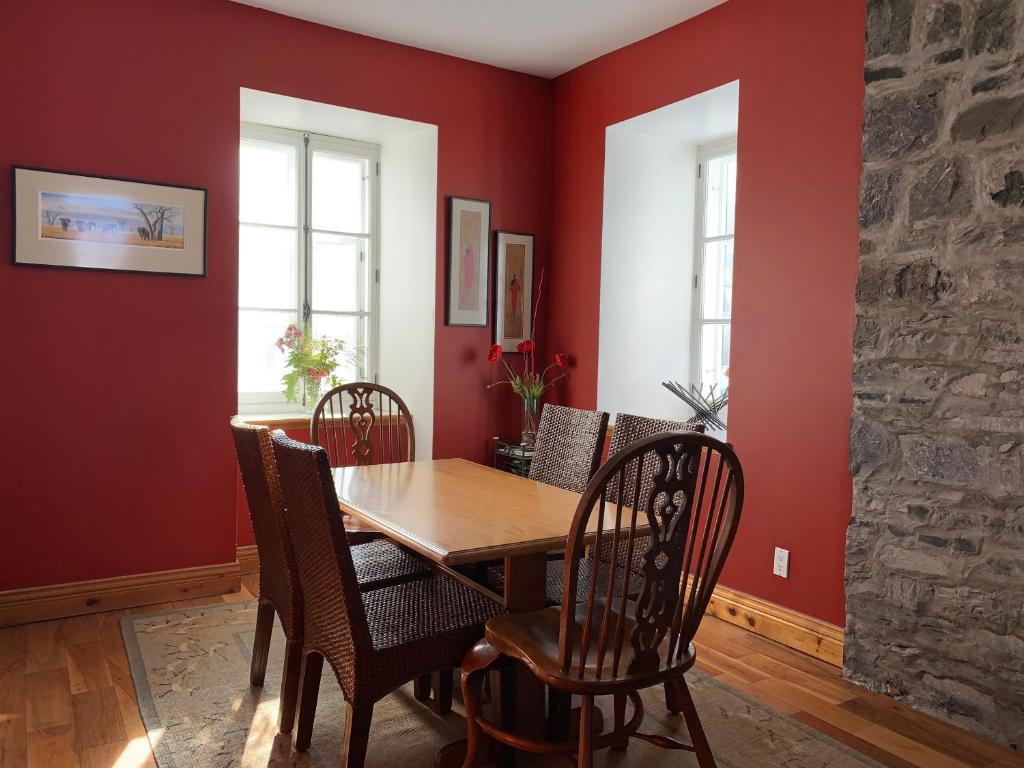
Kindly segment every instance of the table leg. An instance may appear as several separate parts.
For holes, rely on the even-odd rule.
[[[547,556],[543,553],[505,557],[505,608],[511,613],[531,612],[546,607],[546,588]],[[545,734],[545,687],[524,665],[517,668],[515,681],[516,703],[514,717],[515,731],[530,738],[543,739]]]

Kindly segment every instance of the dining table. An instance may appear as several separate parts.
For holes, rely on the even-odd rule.
[[[546,607],[547,552],[564,547],[580,498],[580,494],[462,459],[435,460],[335,468],[332,472],[340,509],[359,523],[360,528],[378,531],[414,551],[442,570],[500,601],[508,612],[528,612]],[[545,690],[543,684],[523,666],[516,671],[514,721],[516,731],[534,739],[543,736],[545,725]],[[495,561],[504,562],[504,593],[499,595],[466,577],[464,567]]]

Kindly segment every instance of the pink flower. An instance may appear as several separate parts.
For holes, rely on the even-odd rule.
[[[275,342],[275,346],[282,352],[284,351],[285,343],[284,338],[280,338]]]
[[[499,344],[494,344],[489,350],[487,358],[490,364],[495,364],[501,359],[502,351],[502,346]]]

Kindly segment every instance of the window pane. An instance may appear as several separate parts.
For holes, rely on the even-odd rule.
[[[297,149],[294,145],[280,144],[250,139],[242,139],[240,151],[240,186],[239,199],[240,221],[289,226],[297,226]]]
[[[701,327],[701,367],[700,384],[703,392],[707,393],[713,384],[717,394],[729,385],[725,373],[729,366],[730,338],[730,324],[706,324]]]
[[[369,232],[366,194],[369,165],[367,159],[314,150],[312,154],[312,225],[313,229],[358,233]]]
[[[367,244],[364,239],[314,232],[312,239],[312,305],[314,310],[341,311],[359,311],[365,307],[361,305],[360,297],[366,295],[364,285],[361,291],[359,282],[360,270],[360,252],[366,250]]]
[[[244,310],[239,313],[238,369],[239,373],[239,392],[278,392],[282,390],[281,378],[284,374],[286,357],[274,344],[281,337],[289,323],[296,322],[296,312],[252,311]]]
[[[241,224],[239,234],[239,305],[250,307],[293,309],[297,306],[297,229],[279,229]]]
[[[733,270],[733,239],[705,243],[703,264],[702,319],[731,319],[732,278]]]
[[[736,155],[732,154],[712,159],[706,163],[707,169],[705,223],[705,237],[715,237],[734,234],[736,185]]]
[[[358,317],[329,315],[313,313],[312,318],[314,336],[324,336],[344,342],[344,346],[339,358],[339,365],[334,373],[344,382],[352,382],[364,378],[363,370],[366,353],[366,343],[360,332],[360,325],[365,326],[365,322]]]

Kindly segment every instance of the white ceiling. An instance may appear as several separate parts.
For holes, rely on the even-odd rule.
[[[279,13],[383,39],[545,77],[553,77],[604,54],[644,38],[717,6],[726,0],[234,0]]]
[[[621,129],[656,136],[697,146],[735,137],[738,131],[739,97],[739,81],[734,81],[611,126],[607,130]]]

